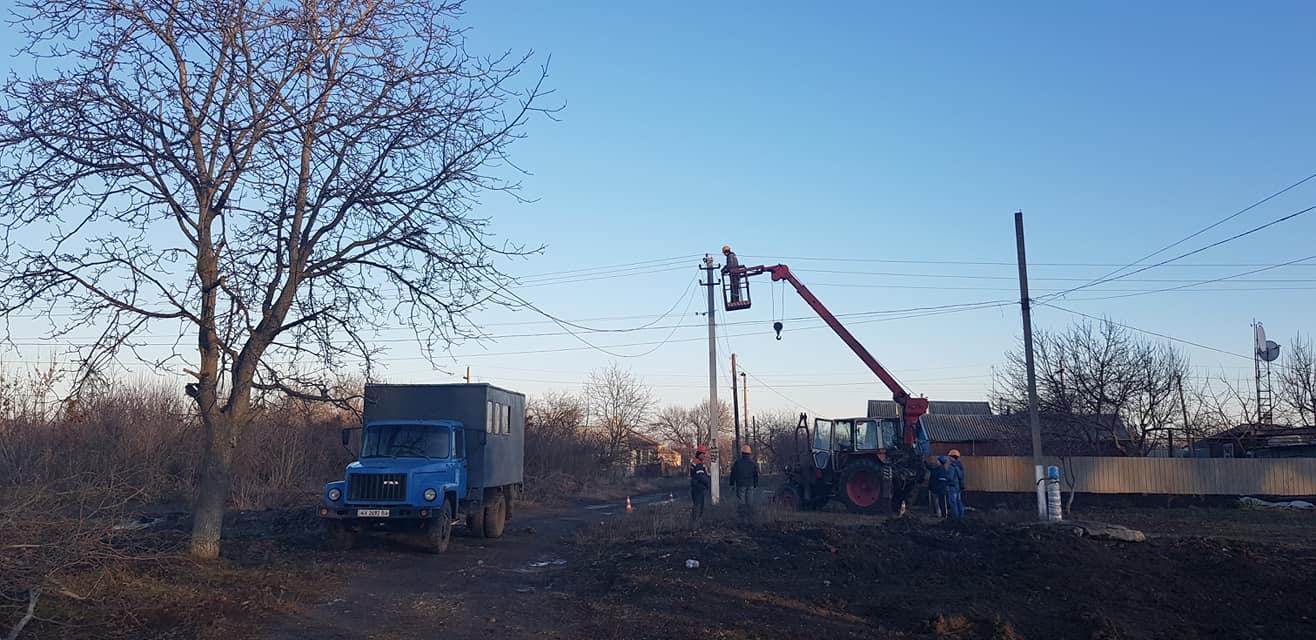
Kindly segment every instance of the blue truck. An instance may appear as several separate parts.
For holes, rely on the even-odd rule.
[[[429,552],[442,553],[448,548],[454,525],[465,524],[473,536],[500,538],[523,485],[525,395],[486,384],[440,384],[418,385],[366,384],[364,391],[363,424],[358,459],[347,466],[344,479],[326,484],[319,514],[326,527],[330,547],[341,550],[350,548],[362,532],[383,532],[418,537]],[[343,445],[350,445],[352,428],[342,430]]]

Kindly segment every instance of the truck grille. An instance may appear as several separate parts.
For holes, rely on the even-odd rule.
[[[406,500],[406,474],[351,474],[348,480],[348,500],[355,501],[390,501],[401,502]]]

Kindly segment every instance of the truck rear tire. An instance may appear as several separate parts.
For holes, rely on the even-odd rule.
[[[331,551],[345,551],[349,550],[355,545],[356,535],[344,522],[328,521],[326,524],[326,531],[327,535],[326,542]]]
[[[450,544],[452,528],[452,507],[450,499],[445,498],[441,511],[430,523],[425,532],[426,547],[429,552],[437,554],[446,552]]]
[[[500,538],[504,532],[506,517],[506,505],[505,496],[498,494],[486,503],[483,512],[484,535],[488,538]]]
[[[877,514],[885,512],[888,501],[884,501],[883,488],[883,472],[880,464],[872,459],[851,460],[841,472],[837,493],[851,513]]]

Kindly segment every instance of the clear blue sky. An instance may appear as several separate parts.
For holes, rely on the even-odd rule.
[[[1316,171],[1316,83],[1312,83],[1316,6],[1309,3],[820,3],[471,2],[466,19],[474,50],[531,49],[551,60],[549,84],[565,107],[559,122],[535,121],[513,157],[534,174],[524,179],[529,205],[490,195],[479,208],[509,240],[547,244],[546,254],[508,268],[528,278],[520,294],[559,316],[606,328],[644,325],[676,303],[678,308],[651,331],[587,337],[599,346],[672,340],[645,357],[623,359],[669,403],[695,403],[708,392],[701,289],[686,307],[698,257],[730,243],[746,261],[786,261],[838,315],[1015,298],[1013,211],[1025,211],[1034,293],[1042,295],[1104,274],[1141,257]],[[1316,265],[1297,265],[1185,291],[1102,300],[1091,298],[1175,286],[1248,270],[1204,265],[1280,263],[1316,253],[1315,212],[1185,260],[1069,296],[1065,307],[1246,355],[1254,316],[1281,342],[1316,329]],[[751,409],[785,408],[832,415],[860,413],[865,400],[889,395],[840,341],[812,320],[787,321],[782,342],[772,339],[770,285],[754,281],[755,308],[732,315],[720,356],[734,348],[752,374]],[[990,369],[1021,335],[1017,306],[858,324],[852,329],[914,392],[936,399],[981,399],[990,390]],[[470,365],[476,378],[527,391],[573,388],[612,357],[589,349],[518,355],[483,355],[580,347],[570,335],[540,335],[453,347],[452,374]],[[1316,203],[1315,180],[1159,257],[1198,247]],[[533,279],[538,274],[684,256],[628,278]],[[387,376],[394,381],[447,381],[403,345],[395,346]],[[495,334],[561,333],[531,312],[482,314]],[[1200,372],[1248,376],[1251,361],[1185,346]],[[1074,317],[1043,307],[1034,316],[1039,328],[1064,326]],[[812,315],[793,293],[785,302],[786,317]],[[633,355],[653,346],[615,348]]]

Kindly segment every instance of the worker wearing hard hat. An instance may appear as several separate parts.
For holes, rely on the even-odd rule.
[[[942,454],[936,458],[937,465],[931,465],[928,484],[934,512],[940,518],[944,518],[949,514],[948,503],[948,494],[952,471],[948,466],[948,458]]]
[[[741,298],[741,276],[733,272],[739,269],[740,265],[737,257],[729,245],[724,245],[722,248],[725,260],[722,270],[723,275],[730,274],[731,284],[730,290],[731,302],[739,302]]]
[[[752,448],[748,445],[743,445],[740,457],[732,466],[729,484],[735,489],[738,513],[746,518],[752,515],[752,507],[753,491],[757,488],[759,476],[757,465],[752,458]]]
[[[711,487],[711,478],[705,465],[704,459],[707,453],[707,447],[699,445],[690,464],[690,484],[692,503],[690,522],[693,528],[703,516],[707,493]]]
[[[965,471],[960,459],[960,453],[958,449],[952,449],[948,453],[951,460],[949,466],[949,482],[947,494],[947,501],[951,516],[957,519],[963,518],[964,512],[963,493],[965,481]]]

